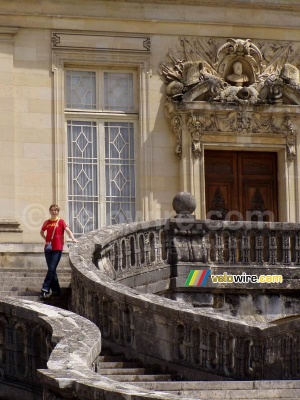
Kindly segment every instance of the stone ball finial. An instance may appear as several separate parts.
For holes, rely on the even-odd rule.
[[[196,208],[196,200],[194,196],[191,193],[187,192],[180,192],[174,197],[172,205],[177,215],[189,217],[195,210]]]

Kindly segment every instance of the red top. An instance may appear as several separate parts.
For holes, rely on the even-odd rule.
[[[63,250],[64,242],[64,230],[65,230],[67,226],[66,222],[62,219],[59,219],[58,223],[57,224],[57,220],[52,220],[50,219],[45,221],[41,229],[43,231],[47,231],[46,236],[46,241],[47,243],[51,241],[53,250]],[[56,227],[52,242],[51,239],[53,232],[55,225]]]

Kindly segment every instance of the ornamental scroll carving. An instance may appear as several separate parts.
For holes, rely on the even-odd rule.
[[[233,111],[223,113],[213,112],[203,112],[196,114],[192,112],[187,115],[187,125],[192,138],[192,151],[195,158],[199,157],[201,150],[201,139],[203,134],[208,133],[228,134],[241,135],[251,133],[255,135],[272,136],[276,135],[286,138],[287,154],[289,161],[293,161],[296,155],[296,138],[295,119],[287,115],[278,115],[262,114],[249,111],[243,111],[239,112]]]
[[[206,133],[238,135],[257,135],[277,137],[285,137],[288,160],[293,161],[296,155],[297,115],[300,111],[294,106],[300,106],[300,81],[299,77],[300,57],[300,43],[260,41],[255,43],[248,39],[234,39],[181,37],[178,48],[169,49],[167,62],[161,64],[160,72],[165,81],[167,97],[166,106],[172,118],[172,126],[177,139],[175,151],[178,157],[182,158],[182,136],[186,130],[191,139],[191,150],[194,158],[199,158],[201,153],[201,141]]]
[[[180,115],[175,115],[172,120],[172,122],[173,130],[176,136],[176,145],[175,152],[180,160],[182,156],[182,120]]]
[[[167,86],[167,97],[170,102],[182,103],[194,101],[205,101],[215,103],[234,103],[240,105],[275,104],[300,105],[300,87],[298,66],[300,65],[300,45],[288,42],[270,42],[266,41],[254,43],[249,39],[227,39],[224,44],[224,39],[214,38],[188,38],[182,37],[180,41],[180,45],[176,50],[170,49],[168,55],[170,62],[162,63],[160,71]]]

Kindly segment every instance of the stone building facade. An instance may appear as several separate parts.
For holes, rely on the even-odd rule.
[[[52,202],[61,204],[63,216],[78,236],[87,231],[111,224],[135,220],[146,220],[169,216],[171,199],[178,191],[190,191],[197,198],[197,218],[214,215],[221,219],[251,219],[253,214],[261,213],[266,220],[299,222],[298,135],[300,40],[299,22],[300,2],[223,1],[211,0],[203,2],[178,0],[174,1],[64,1],[52,3],[43,0],[18,2],[3,0],[0,4],[1,105],[2,111],[1,121],[0,241],[8,246],[19,244],[19,251],[25,251],[23,244],[40,242],[38,232]]]

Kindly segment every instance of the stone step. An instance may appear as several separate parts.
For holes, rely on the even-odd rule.
[[[253,382],[247,381],[240,381],[222,382],[218,381],[214,382],[195,381],[177,382],[172,381],[170,382],[138,382],[136,385],[142,388],[150,390],[161,391],[183,396],[191,399],[212,400],[216,399],[241,400],[248,400],[282,399],[300,399],[300,381],[257,381]]]
[[[43,280],[40,281],[30,287],[29,288],[27,284],[22,287],[22,285],[11,287],[3,287],[1,284],[0,291],[1,295],[6,296],[12,296],[29,295],[38,293],[39,295],[42,286]],[[66,282],[62,281],[59,280],[60,285],[61,289],[68,289],[70,286],[70,282]]]
[[[44,282],[43,281],[46,275],[45,273],[43,276],[37,277],[18,279],[19,278],[14,279],[4,280],[1,279],[1,288],[4,287],[17,287],[18,285],[27,286],[33,286],[40,285],[40,282]],[[67,283],[70,283],[70,278],[66,277],[62,277],[58,274],[59,281]]]
[[[97,362],[97,368],[98,370],[105,369],[127,368],[140,368],[140,364],[135,362],[117,361],[110,361],[106,362]]]
[[[100,363],[105,362],[120,362],[124,361],[124,360],[123,356],[119,355],[114,355],[106,354],[108,355],[103,355],[103,348],[101,351],[101,355],[97,357],[97,361]]]
[[[261,381],[174,381],[170,382],[162,383],[162,386],[165,385],[164,390],[167,390],[171,385],[174,390],[183,390],[192,388],[196,390],[233,390],[237,388],[244,390],[263,389],[300,389],[300,380],[263,380]],[[151,384],[146,384],[146,386],[151,386]]]
[[[67,310],[69,310],[71,291],[67,292],[68,293],[63,293],[63,288],[62,290],[62,295],[60,296],[50,296],[49,298],[45,299],[40,299],[40,290],[38,293],[37,291],[35,295],[24,295],[14,296],[21,299],[28,300],[35,302],[43,303],[49,305],[50,305]],[[0,295],[2,295],[1,291]]]
[[[1,268],[1,273],[5,274],[16,273],[28,272],[31,273],[39,273],[44,271],[47,267],[46,260],[45,263],[43,266],[43,267],[18,267],[10,267],[4,268],[6,267]],[[61,267],[59,263],[58,269],[67,273],[71,273],[71,268]]]
[[[203,390],[191,391],[182,391],[178,392],[168,391],[166,392],[179,395],[189,398],[193,399],[210,400],[228,399],[229,400],[252,400],[256,398],[261,400],[272,399],[272,400],[286,398],[300,398],[300,391],[296,389],[276,389],[260,390],[258,389],[249,391],[236,389],[236,390],[225,391],[219,390],[216,391],[212,390],[207,391]]]
[[[36,302],[38,302],[53,306],[59,308],[66,309],[64,310],[69,310],[69,298],[52,298],[45,300],[47,301],[36,300]]]
[[[39,287],[38,289],[34,290],[16,290],[4,291],[0,291],[0,295],[3,296],[22,297],[39,297],[41,292],[41,288]],[[62,296],[67,295],[69,296],[71,292],[71,290],[69,286],[66,287],[62,286],[61,286],[61,292]]]
[[[25,283],[29,283],[33,284],[42,280],[44,280],[46,273],[43,274],[43,275],[36,277],[12,277],[8,279],[2,279],[1,277],[1,286],[5,285],[6,284],[11,284],[15,282]],[[70,283],[70,277],[66,276],[62,276],[58,273],[59,280],[65,281],[69,281]]]
[[[107,376],[108,374],[113,379],[115,375],[140,375],[145,373],[145,369],[143,368],[98,368],[97,371],[98,374],[105,375]]]
[[[22,274],[18,275],[16,275],[6,276],[1,273],[1,283],[6,282],[10,282],[15,280],[22,281],[27,281],[39,279],[45,277],[47,270],[43,271],[45,272],[39,274],[31,275],[30,274],[22,276]],[[61,279],[70,280],[71,276],[71,274],[68,274],[62,273],[59,271],[56,272]]]
[[[169,375],[119,375],[104,375],[106,374],[102,375],[105,376],[111,379],[122,382],[140,382],[159,381],[164,381],[171,380],[171,376]]]

